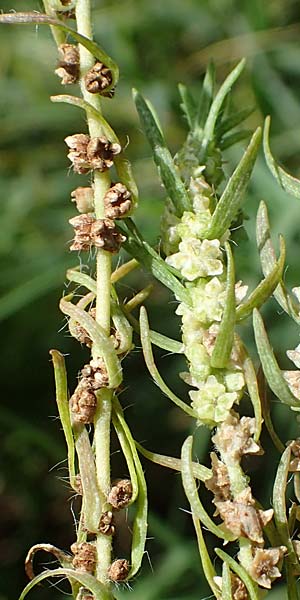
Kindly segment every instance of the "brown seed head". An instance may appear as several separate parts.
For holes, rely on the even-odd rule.
[[[91,167],[90,166],[87,155],[87,148],[90,141],[90,137],[85,134],[74,134],[65,138],[65,142],[70,149],[67,156],[72,163],[74,171],[77,173],[82,174],[88,173]]]
[[[109,382],[109,379],[107,371],[104,360],[100,357],[90,361],[90,363],[84,366],[81,372],[82,377],[87,381],[90,388],[96,390],[108,386]]]
[[[85,381],[81,380],[78,385],[74,393],[70,399],[70,409],[74,423],[79,424],[88,424],[93,422],[94,417],[97,405],[97,399],[93,391],[88,388]]]
[[[114,222],[110,219],[98,219],[92,224],[91,229],[91,233],[93,244],[96,248],[101,248],[106,251],[112,253],[117,253],[119,250],[122,243],[126,238],[117,230]]]
[[[79,187],[71,192],[71,200],[76,203],[77,210],[81,213],[88,213],[93,212],[94,208],[94,193],[92,187]]]
[[[251,565],[251,575],[256,582],[261,586],[265,588],[270,589],[274,579],[281,577],[281,573],[276,566],[285,554],[288,549],[284,546],[278,546],[280,547],[267,549],[259,548],[255,548],[253,561]]]
[[[112,81],[112,74],[108,67],[106,67],[102,62],[96,62],[94,66],[89,70],[85,76],[85,85],[88,92],[92,94],[102,93],[111,85]]]
[[[95,219],[90,213],[78,215],[70,219],[69,222],[74,228],[75,236],[72,244],[70,247],[70,251],[86,251],[90,250],[92,243],[92,235],[91,231],[93,223],[95,222]]]
[[[91,138],[87,146],[87,156],[91,169],[99,170],[102,172],[110,168],[113,164],[114,156],[121,152],[121,148],[120,144],[111,142],[104,136]]]
[[[79,55],[78,46],[71,44],[61,44],[59,47],[60,60],[57,68],[55,72],[61,79],[62,85],[66,85],[78,82],[80,65],[79,62]]]
[[[131,200],[131,195],[125,186],[121,183],[115,183],[106,193],[104,197],[105,214],[107,218],[114,219],[118,219],[126,217],[131,208],[132,203]]]
[[[111,581],[124,581],[127,577],[129,573],[129,564],[127,560],[125,559],[116,559],[111,565],[108,570],[108,576]]]
[[[238,495],[234,501],[215,502],[217,508],[221,517],[224,521],[225,525],[232,533],[238,537],[245,537],[258,544],[262,544],[264,541],[262,528],[273,518],[273,508],[266,511],[258,510],[254,507],[254,501],[252,497],[250,488],[248,488]]]
[[[229,500],[231,497],[230,485],[230,481],[227,468],[225,464],[216,457],[218,456],[214,453],[211,453],[211,458],[212,470],[213,474],[211,478],[205,480],[205,484],[206,488],[212,491],[214,495],[214,502]]]
[[[110,503],[115,510],[120,510],[128,506],[132,497],[132,482],[128,479],[121,479],[114,482],[112,487],[107,498],[108,503]]]
[[[99,525],[99,532],[105,535],[111,536],[114,535],[115,531],[115,527],[113,518],[113,514],[111,511],[107,511],[101,514]]]
[[[89,573],[93,573],[95,569],[96,563],[96,549],[94,543],[83,542],[81,543],[75,543],[71,545],[71,550],[74,555],[74,558],[72,562],[74,569],[80,571]]]

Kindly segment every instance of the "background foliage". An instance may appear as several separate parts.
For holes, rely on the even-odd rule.
[[[21,27],[2,27],[0,39],[0,176],[1,186],[0,289],[2,396],[0,419],[2,446],[0,481],[0,518],[1,522],[0,561],[1,567],[0,600],[16,598],[25,582],[23,560],[29,546],[43,540],[67,549],[72,544],[74,527],[70,494],[65,482],[64,443],[56,416],[53,379],[48,350],[53,347],[71,355],[67,360],[71,388],[75,385],[77,372],[84,360],[84,350],[66,334],[64,319],[56,307],[63,288],[65,268],[77,262],[68,251],[71,229],[67,221],[75,213],[68,196],[80,179],[70,172],[63,140],[66,135],[84,130],[85,124],[82,115],[71,106],[51,105],[48,95],[62,92],[54,72],[56,53],[48,28]],[[95,36],[120,65],[121,79],[114,102],[106,102],[106,115],[127,148],[140,189],[141,200],[136,218],[147,239],[156,245],[163,196],[147,143],[141,132],[131,97],[131,87],[136,87],[152,100],[159,115],[172,151],[176,152],[185,135],[185,123],[179,108],[177,82],[188,84],[196,91],[209,59],[215,60],[219,82],[242,56],[248,57],[246,72],[239,81],[233,97],[237,107],[256,106],[249,120],[249,129],[261,123],[264,115],[272,114],[272,142],[274,153],[296,177],[300,175],[300,115],[299,6],[296,1],[272,0],[268,2],[228,0],[94,0]],[[192,600],[205,597],[208,592],[201,571],[190,517],[178,509],[187,507],[178,476],[144,461],[149,490],[151,513],[148,549],[154,572],[154,578],[147,559],[130,595],[131,600]],[[191,424],[156,389],[143,365],[139,345],[126,364],[126,388],[121,397],[134,436],[148,448],[177,456]],[[237,253],[240,276],[253,286],[259,279],[258,259],[255,247],[254,220],[259,200],[264,199],[268,203],[274,238],[281,232],[287,240],[288,264],[286,279],[289,285],[300,285],[299,253],[299,205],[276,186],[265,166],[261,155],[256,167],[245,210],[249,217],[246,227],[248,236]],[[178,321],[174,316],[175,306],[166,290],[157,285],[148,304],[153,328],[179,339]],[[298,332],[271,301],[265,314],[272,341],[284,367],[286,350],[299,343]],[[256,480],[255,494],[269,506],[272,481],[278,458],[266,438],[266,452],[257,465],[250,463],[248,470]],[[165,378],[179,395],[184,392],[176,374],[182,366],[177,358],[160,354],[160,362]],[[41,10],[38,0],[5,1],[0,5],[4,12],[12,9]],[[293,424],[288,422],[288,409],[274,406],[284,440],[292,436]],[[141,287],[141,276],[133,275],[119,289],[126,298]],[[41,600],[62,597],[57,589],[44,587],[32,593]],[[202,428],[197,434],[199,460],[204,460],[207,436]],[[228,173],[241,153],[243,146],[238,145],[228,155]],[[124,467],[114,455],[114,475],[122,475]],[[129,598],[129,592],[120,588],[118,598]],[[280,585],[272,594],[272,600],[281,597]],[[127,539],[119,541],[121,556]],[[251,335],[244,329],[243,336],[251,343]]]

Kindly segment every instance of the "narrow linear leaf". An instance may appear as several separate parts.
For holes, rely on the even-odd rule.
[[[105,588],[103,584],[90,574],[81,572],[77,570],[62,568],[58,568],[44,571],[27,584],[19,598],[19,600],[23,600],[34,587],[46,579],[53,577],[67,578],[75,581],[89,590],[94,594],[95,600],[113,600],[113,595]]]
[[[60,300],[60,308],[63,313],[69,316],[80,324],[88,333],[93,342],[93,349],[97,356],[103,357],[108,373],[110,387],[114,389],[119,386],[122,380],[122,369],[114,348],[112,340],[106,336],[100,325],[85,311],[71,303],[71,296],[66,296]]]
[[[194,410],[180,399],[170,390],[161,377],[155,364],[151,346],[149,324],[146,309],[141,306],[140,315],[140,330],[141,340],[145,361],[148,369],[154,381],[165,395],[188,415],[194,418],[198,418]]]
[[[291,392],[286,381],[285,380],[279,367],[268,339],[263,320],[258,311],[259,310],[254,309],[253,314],[253,322],[256,345],[266,379],[270,388],[282,403],[286,404],[298,410],[300,409],[299,402]]]
[[[227,95],[230,91],[232,86],[238,78],[244,68],[245,64],[245,59],[242,59],[238,64],[228,76],[220,88],[213,101],[210,108],[209,113],[207,117],[204,129],[203,138],[203,148],[205,149],[214,136],[214,133],[216,122],[224,101]]]
[[[133,96],[142,125],[153,152],[154,160],[159,170],[160,175],[165,188],[173,203],[178,216],[181,216],[184,211],[190,209],[191,205],[187,192],[173,162],[172,157],[166,145],[162,134],[152,110],[141,94],[133,89]]]
[[[287,547],[287,551],[286,560],[296,568],[299,575],[300,571],[300,566],[290,535],[286,510],[286,491],[289,474],[289,468],[291,456],[291,448],[289,445],[283,453],[280,460],[275,478],[273,490],[273,506],[275,523],[280,537],[281,543]]]
[[[272,294],[280,281],[281,280],[284,268],[286,255],[284,239],[280,235],[280,255],[278,260],[275,264],[273,268],[268,274],[265,279],[261,281],[254,291],[250,295],[246,301],[241,304],[237,309],[237,320],[240,321],[246,318],[252,314],[254,308],[260,308]]]
[[[285,445],[282,443],[275,430],[272,422],[270,408],[270,403],[267,391],[267,387],[265,378],[262,370],[260,366],[257,377],[260,390],[260,394],[262,410],[262,414],[266,428],[275,447],[281,455],[285,449]]]
[[[124,312],[128,314],[133,310],[140,305],[149,297],[152,292],[154,288],[153,284],[149,284],[149,285],[142,289],[123,305]]]
[[[184,348],[182,342],[177,341],[170,338],[153,330],[149,330],[150,334],[150,339],[151,343],[160,348],[170,353],[175,354],[184,354]],[[140,336],[140,330],[139,321],[130,313],[125,312],[126,315],[135,332]]]
[[[230,134],[229,134],[222,139],[219,144],[219,148],[223,151],[244,140],[248,140],[251,136],[252,134],[252,130],[240,130],[234,133]]]
[[[86,274],[76,269],[68,269],[66,273],[66,278],[70,281],[78,284],[85,287],[95,295],[96,295],[97,291],[96,282],[93,278]]]
[[[147,531],[147,514],[148,510],[147,495],[147,491],[145,479],[143,471],[132,435],[123,416],[122,408],[117,398],[113,397],[113,405],[115,413],[124,431],[130,446],[134,462],[138,483],[138,496],[136,502],[136,512],[133,527],[131,557],[131,567],[128,578],[131,579],[137,573],[140,568],[144,554]]]
[[[208,530],[219,538],[228,541],[233,541],[237,537],[214,523],[205,510],[200,500],[192,469],[192,449],[193,439],[190,435],[185,441],[182,447],[181,460],[181,467],[183,486],[194,517],[198,518]]]
[[[204,79],[203,84],[202,90],[198,107],[197,116],[197,128],[202,129],[207,119],[208,114],[213,100],[215,85],[215,67],[212,61],[208,65]]]
[[[225,561],[222,566],[222,600],[233,600],[232,597],[232,589],[231,576],[230,569],[227,563]]]
[[[265,157],[266,162],[269,169],[281,187],[288,193],[296,198],[300,199],[300,181],[288,173],[281,167],[278,164],[274,158],[271,151],[269,141],[270,126],[271,120],[269,116],[265,120],[264,132],[263,139],[263,145]]]
[[[117,333],[118,341],[118,347],[116,350],[117,354],[122,354],[128,352],[132,349],[132,338],[133,330],[126,316],[117,302],[111,299],[111,316]]]
[[[216,553],[223,561],[227,563],[229,568],[242,580],[248,592],[250,600],[259,600],[260,596],[258,591],[257,586],[253,581],[245,569],[239,564],[235,560],[222,550],[218,548],[214,548]]]
[[[139,266],[139,262],[135,259],[131,259],[114,270],[111,276],[111,283],[115,283],[127,275]]]
[[[277,261],[276,256],[271,239],[270,228],[266,204],[262,201],[259,206],[257,214],[256,231],[257,244],[260,255],[260,259],[263,272],[266,277],[269,274],[275,266]],[[290,296],[282,280],[275,289],[273,294],[279,304],[283,309],[290,316],[299,324],[300,322],[300,306],[292,296]]]
[[[258,384],[254,366],[245,346],[240,338],[237,338],[237,343],[242,362],[242,367],[245,380],[248,391],[253,408],[254,412],[255,420],[255,428],[254,439],[257,443],[260,437],[263,420],[262,417],[262,411],[261,402]]]
[[[69,407],[67,376],[64,357],[58,350],[50,350],[50,354],[52,358],[54,371],[56,391],[56,399],[59,415],[67,445],[68,457],[68,466],[70,482],[71,486],[75,489],[75,446],[70,416]]]
[[[153,462],[160,465],[171,469],[176,471],[181,472],[182,468],[181,463],[181,459],[178,459],[164,455],[149,451],[136,441],[135,444],[138,450],[144,457]],[[199,480],[204,481],[212,477],[212,470],[198,463],[192,462],[192,472],[194,477]]]
[[[225,305],[217,337],[211,358],[211,364],[213,368],[225,368],[229,360],[233,344],[235,320],[235,308],[236,304],[235,297],[235,275],[234,262],[230,246],[227,241],[225,245],[227,260],[227,269],[226,290]]]
[[[243,201],[247,186],[253,169],[260,145],[261,137],[261,128],[258,128],[253,135],[247,148],[240,162],[229,180],[213,214],[210,226],[205,234],[208,239],[220,239],[225,232],[230,226],[236,215]]]
[[[220,139],[227,133],[245,121],[254,111],[256,107],[249,107],[233,113],[228,117],[223,119],[220,124],[216,126],[216,136]]]
[[[83,491],[83,505],[82,507],[84,518],[85,527],[91,532],[95,533],[99,532],[99,525],[101,514],[102,506],[106,501],[106,497],[102,496],[100,490],[97,485],[97,478],[94,453],[90,443],[88,431],[85,426],[74,426],[75,442]]]
[[[21,12],[15,13],[0,14],[0,23],[7,24],[38,24],[42,25],[44,24],[54,26],[61,30],[62,30],[71,35],[78,43],[82,45],[97,59],[108,67],[112,74],[112,84],[105,90],[107,91],[116,86],[119,75],[119,69],[115,62],[107,55],[105,51],[98,46],[95,42],[78,33],[63,22],[47,15],[35,12]]]
[[[81,98],[69,95],[57,95],[53,96],[50,96],[50,100],[54,103],[65,103],[80,108],[86,112],[86,113],[95,118],[101,126],[102,130],[102,134],[106,136],[110,141],[115,143],[119,143],[119,139],[111,127],[100,112],[88,102]]]
[[[180,83],[178,86],[179,91],[182,102],[180,106],[187,120],[189,128],[192,132],[194,130],[196,123],[197,111],[197,107],[194,99],[190,91],[186,85]]]
[[[132,485],[132,496],[129,504],[134,503],[138,495],[139,490],[138,485],[138,480],[136,472],[134,457],[133,456],[130,441],[127,437],[126,433],[123,428],[121,422],[117,416],[113,412],[112,418],[113,424],[121,446],[123,454],[125,458],[129,473],[130,480]]]
[[[193,515],[193,522],[196,533],[199,551],[202,566],[205,577],[213,593],[218,600],[226,600],[225,596],[221,596],[220,591],[215,582],[216,572],[213,565],[208,552],[202,532],[200,520]]]

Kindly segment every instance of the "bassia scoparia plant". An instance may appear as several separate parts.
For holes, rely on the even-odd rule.
[[[264,278],[251,293],[235,272],[235,253],[240,250],[235,241],[244,221],[243,204],[263,135],[259,127],[252,135],[241,127],[251,111],[246,108],[234,112],[229,101],[232,88],[245,66],[241,60],[216,93],[213,66],[208,67],[200,98],[195,100],[185,86],[179,86],[183,110],[189,130],[186,141],[172,157],[153,109],[138,91],[133,93],[136,106],[166,193],[165,207],[162,214],[160,253],[149,245],[131,218],[137,203],[137,189],[120,141],[102,113],[101,96],[112,98],[118,78],[117,64],[93,41],[89,0],[44,0],[45,13],[12,13],[0,15],[0,23],[50,25],[60,56],[56,71],[64,86],[79,83],[80,96],[62,95],[52,97],[52,101],[69,103],[85,111],[88,130],[68,135],[65,141],[73,171],[83,176],[84,185],[71,192],[78,214],[69,221],[75,232],[70,251],[90,256],[91,273],[72,268],[66,275],[75,291],[62,298],[59,306],[68,319],[69,333],[91,350],[90,362],[82,366],[77,387],[69,392],[63,355],[52,349],[58,409],[67,444],[70,486],[82,499],[76,538],[68,553],[49,544],[37,544],[28,553],[25,567],[31,580],[21,595],[21,600],[37,584],[50,576],[69,579],[74,599],[114,600],[119,583],[128,583],[139,570],[144,552],[147,528],[147,491],[138,452],[163,466],[180,471],[195,528],[203,570],[215,598],[227,600],[262,599],[280,578],[285,577],[288,599],[298,599],[300,543],[296,537],[300,498],[299,475],[300,443],[298,439],[281,441],[274,430],[268,397],[262,393],[253,362],[242,339],[244,322],[252,318],[261,371],[277,400],[288,406],[295,419],[300,408],[299,370],[282,371],[273,353],[259,309],[273,294],[282,309],[299,325],[300,319],[300,290],[296,287],[291,295],[284,284],[285,244],[280,237],[278,256],[273,248],[266,205],[261,202],[257,217],[257,244]],[[181,460],[151,452],[134,441],[118,398],[126,357],[133,347],[133,333],[141,340],[146,365],[160,390],[193,420],[194,428],[208,428],[212,436],[211,468],[205,467],[192,459],[193,437],[189,435],[182,447]],[[131,313],[150,293],[150,288],[141,291],[124,305],[118,298],[117,282],[139,265],[173,292],[181,322],[181,341],[176,341],[150,329],[146,309],[141,307],[139,321]],[[260,438],[263,424],[279,453],[272,503],[264,508],[254,496],[251,482],[244,468],[244,457],[263,454]],[[187,370],[179,374],[188,387],[185,401],[174,395],[155,366],[151,344],[186,357]],[[115,514],[133,505],[131,556],[114,556]],[[268,166],[282,187],[299,199],[300,183],[277,165],[269,146],[269,119],[265,122],[263,143]],[[114,428],[129,471],[126,480],[110,470],[110,435]],[[247,147],[230,178],[224,172],[224,150],[246,138]],[[60,567],[34,575],[33,559],[39,550],[50,551],[60,563]],[[209,553],[202,528],[212,533],[219,543],[214,552],[223,566]],[[201,485],[210,491],[215,515],[208,514],[201,500]],[[122,246],[131,259],[113,271],[112,261]],[[293,478],[294,498],[288,512],[286,493],[289,477]],[[295,366],[300,369],[300,347],[286,353]],[[252,417],[244,413],[243,397],[251,399]],[[78,285],[85,293],[77,299]]]

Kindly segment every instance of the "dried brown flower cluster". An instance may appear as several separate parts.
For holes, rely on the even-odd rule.
[[[91,247],[100,248],[111,253],[117,253],[119,250],[122,243],[126,238],[118,231],[114,222],[112,219],[95,219],[92,214],[88,213],[75,216],[68,221],[74,227],[75,235],[73,242],[69,249],[72,251],[89,251]]]
[[[121,145],[115,142],[111,142],[104,136],[92,138],[86,134],[74,134],[65,138],[65,142],[69,148],[68,157],[72,164],[75,172],[81,174],[85,174],[92,170],[97,170],[103,172],[112,167],[115,156],[121,152]]]
[[[107,498],[107,500],[112,506],[115,510],[120,510],[128,506],[131,500],[132,496],[132,484],[130,480],[126,479],[121,479],[114,482],[114,483]]]
[[[92,94],[102,94],[111,86],[112,82],[112,74],[108,67],[101,62],[97,61],[93,67],[88,71],[84,78],[87,91]],[[111,95],[113,95],[113,91],[111,91]]]
[[[59,76],[61,80],[62,85],[67,85],[75,83],[78,81],[80,68],[78,47],[73,44],[65,44],[67,43],[59,45],[59,51],[60,59],[56,71],[55,69],[55,74]]]
[[[73,543],[71,546],[71,550],[74,555],[72,563],[74,569],[82,572],[93,573],[95,569],[96,565],[96,549],[95,545],[91,542],[84,542],[80,543]]]
[[[115,581],[115,582],[127,580],[126,579],[129,573],[129,564],[127,560],[125,559],[116,559],[118,560],[113,561],[108,571],[108,576],[111,581]]]
[[[90,363],[84,366],[81,372],[81,377],[77,386],[73,394],[70,399],[70,409],[74,425],[75,424],[88,424],[93,422],[93,420],[97,406],[97,400],[96,391],[108,385],[108,374],[103,359],[99,358],[90,360]]]

